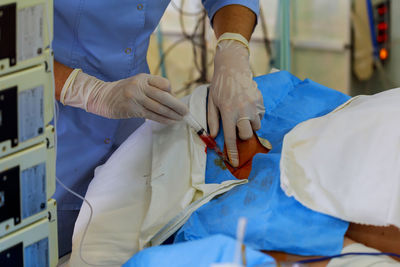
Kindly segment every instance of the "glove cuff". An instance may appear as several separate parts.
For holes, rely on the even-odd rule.
[[[224,40],[233,40],[237,41],[241,43],[248,49],[249,53],[250,53],[249,43],[246,38],[242,36],[242,35],[238,33],[234,33],[226,32],[219,37],[217,41],[217,47],[219,43]]]
[[[74,69],[69,76],[64,84],[64,85],[61,92],[60,97],[60,101],[63,105],[67,105],[65,103],[65,97],[67,93],[67,92],[72,86],[75,80],[75,79],[79,73],[80,72],[83,70],[79,69]]]

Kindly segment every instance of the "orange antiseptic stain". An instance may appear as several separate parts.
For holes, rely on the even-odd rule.
[[[267,154],[270,150],[263,146],[260,142],[258,138],[255,133],[254,133],[252,138],[248,140],[244,141],[239,139],[237,140],[237,144],[239,155],[239,166],[236,168],[231,167],[229,164],[225,163],[226,166],[233,175],[238,179],[247,179],[251,171],[252,165],[252,160],[255,155],[259,153]],[[225,154],[227,153],[225,144],[224,149]]]
[[[227,169],[226,164],[221,158],[217,157],[214,161],[214,165],[219,167],[223,170],[226,170]]]

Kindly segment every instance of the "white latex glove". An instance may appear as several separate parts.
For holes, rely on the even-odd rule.
[[[253,132],[260,129],[261,125],[260,121],[264,114],[265,110],[261,93],[258,89],[256,84],[252,79],[252,73],[250,69],[249,56],[249,50],[243,42],[248,42],[240,35],[243,41],[233,40],[223,40],[218,42],[214,63],[214,74],[210,88],[208,103],[208,123],[210,130],[210,134],[214,137],[218,134],[219,128],[219,115],[222,119],[225,141],[227,148],[228,156],[233,166],[238,166],[239,162],[237,147],[236,143],[237,135],[236,129],[237,127],[240,139],[245,140],[252,138]]]
[[[108,118],[119,119],[135,117],[140,117],[156,121],[162,123],[170,123],[181,120],[188,111],[188,107],[172,95],[169,81],[163,77],[146,74],[139,74],[126,79],[113,82],[105,82],[84,73],[79,69],[75,69],[70,75],[65,83],[61,93],[60,100],[63,104],[81,108],[89,112]]]

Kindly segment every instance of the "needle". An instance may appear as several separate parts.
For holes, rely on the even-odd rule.
[[[191,128],[195,130],[195,131],[203,142],[206,144],[207,148],[212,149],[213,149],[220,158],[227,163],[232,167],[233,167],[230,162],[226,155],[222,152],[215,141],[205,129],[196,121],[191,113],[188,113],[183,119]]]

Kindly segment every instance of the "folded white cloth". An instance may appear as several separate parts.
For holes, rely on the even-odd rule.
[[[375,266],[386,267],[400,267],[400,262],[398,262],[388,256],[380,255],[382,256],[356,255],[348,255],[350,256],[345,256],[338,258],[331,259],[327,266],[328,267],[367,267],[372,266],[377,267]],[[354,243],[345,247],[344,247],[341,253],[343,254],[348,253],[377,253],[381,252],[372,248],[367,247],[359,243]]]
[[[206,159],[205,146],[196,134],[182,122],[172,125],[162,125],[151,121],[147,121],[130,136],[113,154],[104,165],[98,167],[88,189],[85,197],[93,207],[93,216],[81,248],[80,245],[90,213],[89,206],[83,204],[74,227],[72,252],[69,266],[88,266],[92,265],[109,266],[120,266],[139,250],[147,246],[160,244],[179,228],[189,217],[191,213],[217,195],[225,192],[247,180],[233,180],[218,184],[205,184],[205,177]],[[206,126],[206,103],[207,87],[203,86],[195,90],[194,94],[184,100],[191,112],[203,126]],[[81,260],[79,253],[82,248],[82,257],[89,265]]]
[[[400,89],[394,89],[371,96],[359,96],[351,99],[330,113],[322,117],[309,120],[298,125],[284,137],[281,161],[281,187],[288,196],[293,196],[304,205],[314,210],[324,213],[349,221],[358,223],[382,226],[391,224],[400,227]]]

